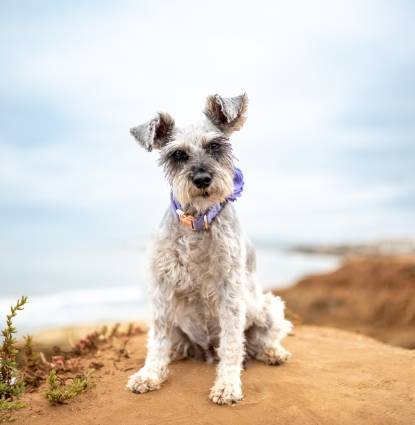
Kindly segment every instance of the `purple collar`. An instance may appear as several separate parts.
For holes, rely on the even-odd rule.
[[[196,216],[184,213],[180,204],[174,197],[171,191],[171,201],[170,206],[173,213],[177,218],[179,223],[186,227],[196,231],[206,230],[228,201],[235,202],[242,193],[244,185],[244,181],[242,172],[239,168],[235,168],[235,172],[233,181],[234,183],[234,192],[222,203],[215,204],[203,214]]]

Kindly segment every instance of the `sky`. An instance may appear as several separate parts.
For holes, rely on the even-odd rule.
[[[283,243],[351,242],[400,237],[415,237],[415,25],[415,3],[410,1],[258,1],[254,2],[140,1],[4,1],[0,5],[0,182],[0,289],[4,290],[25,280],[56,278],[60,270],[74,268],[71,279],[87,276],[91,268],[106,268],[124,252],[146,246],[168,204],[169,188],[157,163],[157,153],[141,150],[129,134],[129,128],[152,118],[159,111],[168,111],[180,126],[200,119],[207,94],[233,96],[246,92],[250,100],[247,124],[233,136],[234,152],[245,175],[245,193],[236,205],[247,233],[256,240]]]

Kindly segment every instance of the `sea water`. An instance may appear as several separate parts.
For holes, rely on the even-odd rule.
[[[119,250],[95,252],[74,252],[63,257],[58,254],[49,256],[48,261],[42,264],[34,253],[33,262],[27,263],[20,270],[8,268],[8,278],[14,285],[0,284],[0,321],[5,316],[11,304],[21,295],[29,295],[29,303],[15,320],[20,333],[24,333],[52,327],[121,321],[145,320],[149,318],[150,312],[147,290],[148,283],[147,262],[147,254],[143,248],[129,248]],[[257,276],[263,287],[269,289],[288,287],[303,275],[328,271],[334,269],[339,263],[339,258],[331,256],[299,254],[273,248],[257,248]]]

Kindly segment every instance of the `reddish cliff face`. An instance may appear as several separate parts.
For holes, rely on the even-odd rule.
[[[290,312],[299,319],[300,323],[338,327],[363,333],[388,343],[408,348],[415,348],[415,257],[380,257],[378,258],[364,258],[347,261],[341,268],[332,273],[307,277],[298,282],[294,287],[281,291],[276,292],[284,298]]]

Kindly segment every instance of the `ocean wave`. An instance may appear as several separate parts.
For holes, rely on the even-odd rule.
[[[51,327],[73,325],[87,323],[93,323],[129,320],[144,320],[148,318],[149,311],[146,290],[138,286],[119,286],[121,287],[99,288],[66,291],[29,297],[29,302],[23,311],[19,312],[14,322],[20,333]],[[9,310],[10,306],[16,302],[16,298],[2,298],[0,302],[0,311],[3,317]]]

